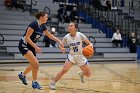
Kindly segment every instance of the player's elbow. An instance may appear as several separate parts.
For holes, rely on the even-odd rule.
[[[28,42],[30,38],[26,36],[25,37],[25,41]]]

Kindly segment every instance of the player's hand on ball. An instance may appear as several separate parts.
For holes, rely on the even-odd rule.
[[[83,55],[88,58],[93,56],[94,52],[93,46],[92,48],[89,44],[88,46],[84,47],[82,51]]]

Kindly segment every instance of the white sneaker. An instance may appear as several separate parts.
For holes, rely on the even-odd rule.
[[[84,76],[83,77],[83,72],[81,71],[79,71],[78,74],[80,77],[80,79],[81,83],[85,83]]]
[[[51,90],[55,90],[56,89],[55,84],[52,84],[52,82],[49,86],[49,87]]]

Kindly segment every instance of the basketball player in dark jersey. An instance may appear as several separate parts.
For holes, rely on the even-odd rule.
[[[25,71],[20,73],[19,75],[18,73],[19,78],[22,82],[23,84],[28,85],[27,81],[26,80],[26,76],[31,70],[32,72],[32,76],[33,80],[32,83],[32,87],[35,89],[41,89],[41,87],[37,81],[37,75],[39,67],[39,63],[36,57],[36,52],[39,53],[41,53],[41,48],[39,47],[35,44],[39,39],[42,35],[42,34],[46,35],[51,39],[57,42],[59,42],[61,47],[64,47],[63,43],[57,38],[51,34],[50,33],[47,29],[46,27],[46,23],[48,19],[48,14],[44,12],[40,12],[35,15],[35,16],[37,20],[34,21],[30,23],[26,30],[25,34],[23,36],[19,42],[19,47],[18,45],[19,50],[26,59],[30,62],[29,66],[25,69]]]

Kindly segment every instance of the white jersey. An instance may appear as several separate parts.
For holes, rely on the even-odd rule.
[[[82,45],[82,41],[88,38],[83,34],[80,32],[76,32],[76,36],[72,37],[70,34],[70,33],[65,36],[62,41],[67,44],[69,45],[70,49],[70,50],[69,54],[72,55],[82,55],[82,48],[83,50]]]

